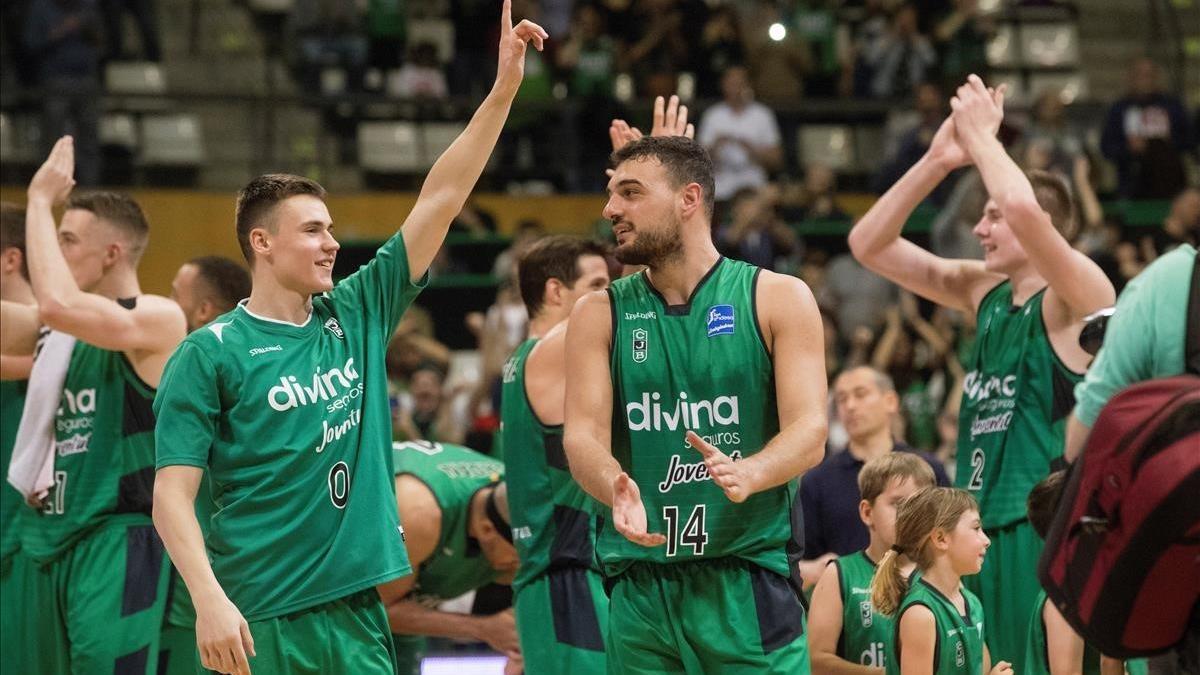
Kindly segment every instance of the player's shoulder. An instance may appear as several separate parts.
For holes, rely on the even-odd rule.
[[[203,350],[213,358],[242,346],[247,342],[252,330],[246,315],[240,308],[236,308],[217,317],[207,324],[191,332],[184,340],[184,345],[192,345]]]

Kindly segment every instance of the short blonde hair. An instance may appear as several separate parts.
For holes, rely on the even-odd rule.
[[[911,479],[917,488],[932,487],[936,486],[936,478],[932,469],[927,461],[915,454],[907,452],[892,452],[868,461],[860,470],[857,481],[861,497],[872,504],[887,488],[893,480]]]

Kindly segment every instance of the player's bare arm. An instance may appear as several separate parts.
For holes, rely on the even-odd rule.
[[[1045,627],[1046,651],[1051,675],[1082,675],[1085,647],[1084,643],[1052,602],[1046,602],[1043,607],[1042,618]]]
[[[33,359],[31,355],[14,355],[0,354],[0,381],[19,380],[24,380],[28,379],[32,368]]]
[[[62,253],[52,209],[65,201],[74,184],[74,149],[72,137],[67,136],[60,139],[29,185],[26,213],[27,256],[31,285],[36,299],[39,318],[47,326],[100,348],[127,353],[137,373],[151,386],[157,385],[168,357],[186,335],[186,319],[177,304],[162,296],[142,295],[134,309],[126,309],[111,299],[80,289]]]
[[[180,465],[163,467],[156,472],[152,515],[155,526],[175,567],[183,578],[196,608],[196,632],[197,644],[204,667],[224,673],[250,674],[247,655],[254,656],[254,643],[247,623],[235,605],[227,597],[216,578],[209,563],[201,530],[195,511],[195,500],[203,474],[202,468]]]
[[[759,275],[756,311],[773,361],[780,432],[758,452],[736,462],[693,432],[687,434],[687,442],[702,453],[712,479],[732,501],[741,502],[753,494],[785,484],[819,463],[823,456],[827,430],[826,408],[827,394],[822,322],[816,302],[806,284],[794,277],[764,271]]]
[[[407,253],[411,278],[415,281],[423,276],[442,245],[452,220],[461,210],[485,166],[498,139],[522,79],[527,43],[531,42],[540,51],[549,34],[536,24],[524,19],[513,27],[511,12],[511,0],[504,0],[502,12],[497,76],[492,89],[461,134],[434,164],[425,180],[416,203],[401,229]]]
[[[566,379],[566,345],[567,323],[561,322],[550,329],[534,347],[527,358],[525,369],[525,387],[527,398],[532,409],[542,423],[548,426],[563,424],[565,413]]]
[[[1048,284],[1046,316],[1049,330],[1077,324],[1084,317],[1115,303],[1115,292],[1111,283],[1099,266],[1073,247],[1053,226],[1050,215],[1039,205],[1030,181],[989,130],[1003,118],[1003,98],[995,99],[988,94],[981,79],[973,74],[952,99],[953,113],[958,135],[979,170],[989,194],[1003,214],[1007,223],[1022,245],[1037,272]]]
[[[0,353],[7,355],[32,355],[35,349],[40,325],[37,306],[10,301],[0,301]]]
[[[900,672],[904,675],[933,675],[937,630],[936,621],[932,611],[922,605],[913,605],[904,612],[900,619],[897,633],[899,637],[900,648]]]
[[[926,154],[888,190],[854,226],[849,236],[849,244],[854,257],[867,268],[909,290],[941,305],[962,311],[972,312],[989,289],[1002,281],[1004,276],[986,271],[981,261],[942,258],[901,237],[903,226],[916,208],[953,170],[969,164],[969,157],[956,138],[953,117],[944,121],[936,133]]]
[[[837,655],[838,644],[843,628],[843,605],[840,590],[839,572],[836,565],[826,565],[822,574],[813,591],[808,621],[808,628],[811,668],[814,675],[879,675],[884,669],[870,667],[844,660]]]
[[[613,390],[609,361],[612,327],[610,300],[606,292],[593,292],[582,298],[573,309],[569,321],[566,340],[566,359],[572,366],[566,385],[564,444],[570,470],[575,481],[594,498],[608,506],[613,505],[613,482],[623,471],[611,453],[611,433]]]
[[[415,477],[406,474],[395,477],[397,506],[405,527],[405,544],[414,573],[377,586],[377,590],[386,608],[390,628],[394,633],[432,636],[483,641],[499,651],[507,653],[518,651],[514,620],[510,611],[502,612],[489,616],[476,616],[445,612],[422,605],[412,597],[416,582],[416,570],[434,554],[442,527],[442,513],[433,494],[425,484]]]

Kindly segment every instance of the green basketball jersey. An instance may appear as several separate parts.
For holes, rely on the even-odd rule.
[[[1065,419],[1074,405],[1073,387],[1083,378],[1064,366],[1051,347],[1041,315],[1045,288],[1020,306],[1013,306],[1011,282],[1006,281],[988,293],[980,304],[977,321],[978,333],[964,383],[959,419],[956,484],[977,498],[985,529],[1001,527],[1026,518],[1026,497],[1033,486],[1050,472],[1050,462],[1062,455],[1065,432]]]
[[[839,637],[837,654],[841,658],[854,663],[877,668],[886,666],[886,646],[892,639],[894,631],[894,618],[876,612],[871,600],[871,583],[877,566],[863,550],[853,554],[835,559],[833,563],[837,568],[843,607],[842,630]]]
[[[436,548],[431,556],[420,564],[413,593],[418,602],[432,604],[456,597],[492,582],[497,574],[479,549],[471,550],[468,528],[470,502],[479,490],[504,478],[505,466],[501,462],[463,446],[422,441],[393,442],[393,462],[395,475],[410,474],[429,487],[441,510],[441,528]]]
[[[521,563],[513,585],[516,591],[550,568],[571,567],[595,568],[596,504],[570,476],[563,445],[561,425],[545,426],[537,417],[526,396],[525,381],[526,360],[537,343],[537,339],[529,339],[517,347],[503,369],[502,390],[501,434],[514,539]]]
[[[122,352],[106,350],[78,341],[72,350],[55,423],[54,483],[41,510],[23,509],[18,517],[22,550],[39,562],[55,559],[109,516],[138,513],[150,516],[154,481],[155,421],[152,405],[155,390],[142,381]]]
[[[906,610],[915,605],[923,605],[931,611],[935,618],[937,634],[935,645],[933,671],[938,675],[983,675],[984,647],[984,625],[982,604],[977,597],[964,587],[961,590],[967,609],[966,616],[961,615],[949,599],[925,580],[918,578],[909,588],[896,613],[893,637],[888,644],[886,670],[888,675],[900,675],[902,645],[899,636],[901,618]]]
[[[1049,675],[1050,671],[1046,627],[1043,617],[1043,609],[1048,597],[1043,589],[1038,595],[1034,603],[1034,612],[1030,618],[1027,636],[1025,658],[1022,671],[1031,675]],[[1097,675],[1101,672],[1100,667],[1100,653],[1089,645],[1085,644],[1082,671],[1085,675]]]
[[[11,460],[17,431],[22,413],[28,381],[0,381],[0,473],[0,530],[0,562],[5,561],[20,548],[20,543],[16,519],[24,503],[21,494],[7,482],[6,478]]]
[[[312,312],[302,326],[257,316],[241,305],[188,336],[169,361],[154,405],[159,417],[157,466],[184,465],[205,468],[210,482],[213,507],[205,542],[218,582],[249,622],[270,619],[334,600],[411,572],[395,507],[391,461],[391,420],[385,372],[385,347],[402,314],[424,283],[412,283],[402,238],[398,233],[380,248],[375,259],[322,295],[312,297]]]
[[[664,563],[726,557],[741,558],[785,575],[789,572],[784,546],[791,533],[790,516],[795,489],[791,483],[756,494],[739,504],[731,502],[709,477],[700,452],[685,444],[685,432],[691,429],[736,460],[757,453],[779,430],[772,364],[755,313],[755,288],[759,268],[722,257],[699,283],[686,305],[668,306],[644,273],[618,280],[609,289],[613,323],[611,365],[613,387],[612,450],[615,458],[638,485],[649,519],[649,531],[665,534],[667,545],[650,548],[631,543],[612,527],[602,527],[597,550],[608,574],[618,573],[636,561]]]

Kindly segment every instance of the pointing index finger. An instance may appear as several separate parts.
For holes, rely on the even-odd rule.
[[[512,21],[511,4],[511,0],[504,0],[502,6],[502,21],[501,23],[502,27],[506,33],[512,30],[513,25]]]
[[[697,450],[707,459],[713,456],[722,454],[717,448],[706,441],[695,432],[689,429],[685,435],[686,442]]]

